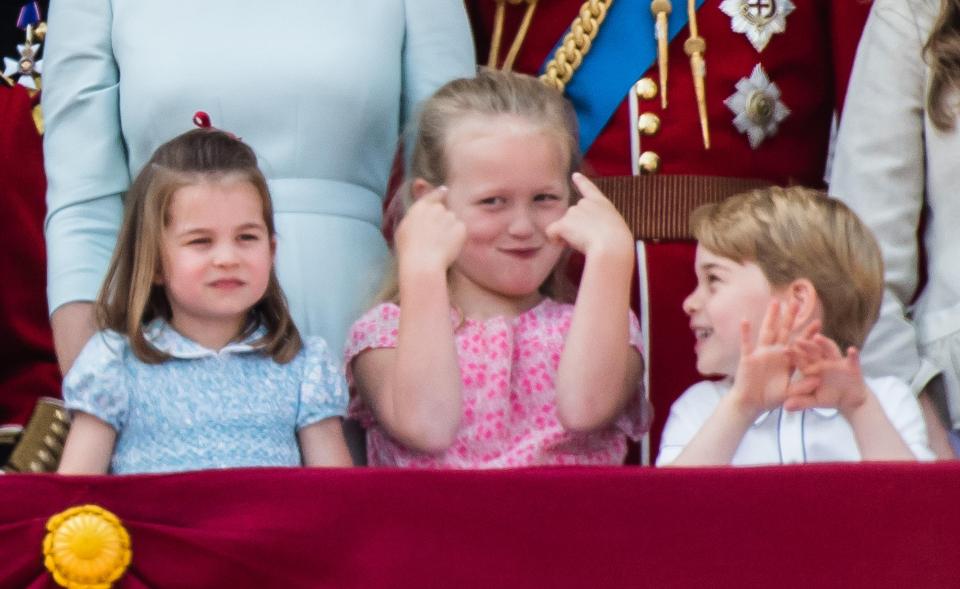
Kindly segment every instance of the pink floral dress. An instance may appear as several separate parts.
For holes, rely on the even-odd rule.
[[[452,446],[443,454],[431,455],[413,451],[393,440],[379,424],[370,409],[354,391],[349,410],[350,416],[359,419],[367,430],[368,462],[371,466],[442,468],[491,468],[539,465],[621,465],[626,454],[626,438],[639,439],[649,426],[650,413],[640,385],[624,414],[607,429],[586,434],[567,432],[557,418],[554,383],[565,338],[571,324],[573,306],[546,299],[538,305],[514,318],[498,317],[483,321],[468,319],[461,322],[458,314],[452,313],[462,378],[463,414],[458,434]],[[345,352],[348,381],[353,389],[351,361],[364,350],[397,347],[400,307],[387,302],[370,310],[352,326]],[[636,316],[630,313],[630,344],[642,353],[641,336]]]

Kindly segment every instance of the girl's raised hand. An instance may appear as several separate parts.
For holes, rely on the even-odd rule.
[[[413,265],[419,268],[445,272],[458,256],[466,240],[466,226],[446,207],[447,187],[441,186],[418,198],[410,208],[397,227],[395,238],[398,260],[400,267],[409,267]]]
[[[596,253],[605,252],[621,254],[632,257],[634,245],[633,235],[618,210],[587,177],[579,173],[574,173],[572,177],[574,183],[582,195],[582,199],[575,205],[569,208],[563,217],[549,225],[545,231],[549,239],[561,240],[588,257]]]

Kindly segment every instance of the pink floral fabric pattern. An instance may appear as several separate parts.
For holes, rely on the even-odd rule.
[[[626,438],[639,439],[649,426],[650,413],[639,382],[636,396],[621,417],[606,430],[584,434],[567,432],[557,418],[555,398],[555,379],[565,338],[571,324],[573,306],[546,299],[537,306],[514,318],[498,317],[484,321],[462,320],[457,312],[451,312],[462,375],[463,414],[460,429],[453,445],[442,455],[429,455],[409,450],[395,441],[380,427],[371,411],[353,390],[349,413],[367,428],[368,462],[371,466],[438,468],[492,468],[540,465],[621,465],[626,453]],[[345,352],[348,381],[353,389],[351,361],[364,350],[396,347],[401,309],[396,304],[384,303],[370,310],[352,326]],[[642,353],[641,335],[636,317],[630,312],[630,344]]]

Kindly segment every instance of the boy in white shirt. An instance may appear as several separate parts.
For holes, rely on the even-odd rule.
[[[700,207],[690,219],[698,243],[695,265],[698,285],[683,303],[696,339],[697,367],[701,374],[722,376],[722,381],[703,381],[689,388],[673,405],[663,433],[657,464],[676,466],[740,464],[777,464],[836,461],[933,459],[920,409],[908,386],[895,378],[865,379],[860,370],[858,350],[878,315],[883,288],[882,258],[872,234],[844,204],[817,191],[797,187],[764,189],[735,196],[721,203]]]

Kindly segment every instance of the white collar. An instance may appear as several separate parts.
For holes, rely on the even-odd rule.
[[[253,343],[267,334],[267,328],[261,325],[251,334],[242,340],[230,342],[219,351],[209,349],[181,334],[163,319],[158,318],[151,322],[144,330],[145,339],[158,350],[175,358],[192,359],[215,356],[231,353],[243,353],[257,351],[262,346]]]
[[[815,407],[810,409],[810,410],[826,419],[831,419],[840,413],[836,408]],[[758,426],[762,423],[773,413],[780,411],[785,411],[782,406],[772,410],[763,412],[753,423],[754,426]],[[795,413],[793,410],[791,413]]]

